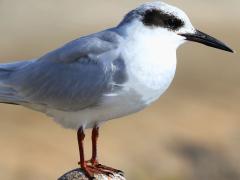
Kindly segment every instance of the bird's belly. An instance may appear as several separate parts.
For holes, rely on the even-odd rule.
[[[108,94],[104,95],[98,105],[94,106],[88,108],[73,112],[69,112],[52,109],[47,109],[45,113],[54,118],[56,122],[67,128],[76,129],[82,126],[85,128],[91,128],[97,124],[100,124],[105,121],[125,116],[139,111],[150,105],[151,103],[155,101],[165,92],[167,88],[170,84],[173,78],[164,78],[164,81],[161,82],[159,88],[151,88],[145,84],[139,83],[136,79],[134,84],[129,81],[125,84],[123,88],[114,94]]]
[[[139,111],[143,109],[150,104],[146,102],[144,97],[140,94],[134,89],[122,89],[114,95],[106,95],[102,97],[101,101],[98,105],[83,109],[79,111],[71,112],[64,111],[53,109],[47,109],[45,113],[50,116],[53,117],[56,122],[60,124],[66,128],[77,129],[81,126],[85,128],[91,128],[97,124],[100,124],[106,121],[114,119],[128,115]],[[149,99],[157,99],[157,94],[149,96]]]
[[[116,94],[116,96],[111,95],[111,96],[107,95],[102,97],[101,101],[98,105],[83,109],[79,111],[71,112],[62,111],[54,109],[47,109],[46,114],[54,118],[55,121],[60,124],[66,128],[77,129],[81,126],[85,128],[91,128],[104,122],[110,120],[114,119],[131,114],[137,112],[141,110],[147,106],[147,104],[143,102],[139,94],[133,90],[126,91],[122,91]]]

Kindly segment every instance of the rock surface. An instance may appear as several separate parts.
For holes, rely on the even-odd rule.
[[[57,180],[89,180],[89,179],[82,170],[78,168],[78,169],[73,170],[65,174]],[[126,180],[122,173],[115,173],[111,176],[107,176],[103,174],[96,174],[95,177],[96,180]]]

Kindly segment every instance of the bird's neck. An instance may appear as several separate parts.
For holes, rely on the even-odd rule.
[[[158,29],[153,29],[144,27],[144,25],[139,24],[135,25],[133,24],[122,28],[122,32],[126,34],[124,36],[125,41],[123,44],[123,51],[130,61],[137,61],[137,64],[147,65],[150,67],[158,67],[159,71],[166,69],[171,69],[176,66],[176,51],[181,43],[178,39],[164,30]]]

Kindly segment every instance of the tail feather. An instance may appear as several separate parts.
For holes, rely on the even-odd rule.
[[[0,103],[15,104],[19,104],[23,103],[23,99],[19,96],[17,91],[10,85],[9,84],[10,77],[12,73],[16,72],[18,70],[31,62],[32,61],[18,61],[20,62],[8,63],[4,64],[0,64]]]
[[[22,98],[18,96],[16,91],[14,89],[6,87],[2,87],[0,84],[0,103],[16,104],[20,104],[23,101],[21,100]]]

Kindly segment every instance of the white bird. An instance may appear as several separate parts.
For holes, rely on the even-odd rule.
[[[104,122],[137,112],[152,104],[155,101],[166,91],[174,78],[176,67],[176,51],[179,46],[185,42],[190,41],[198,42],[213,47],[227,51],[232,52],[234,51],[218,40],[203,33],[194,28],[188,17],[182,10],[162,2],[156,2],[146,3],[128,13],[119,25],[110,29],[77,39],[39,58],[27,61],[22,61],[0,65],[0,103],[6,103],[20,105],[42,112],[54,118],[54,120],[67,128],[72,128],[78,130],[78,137],[80,156],[80,164],[83,169],[91,179],[95,173],[108,173],[116,170],[106,166],[100,165],[97,158],[97,142],[99,126]],[[90,161],[85,161],[83,148],[84,132],[85,128],[93,128],[92,135],[92,157]]]

